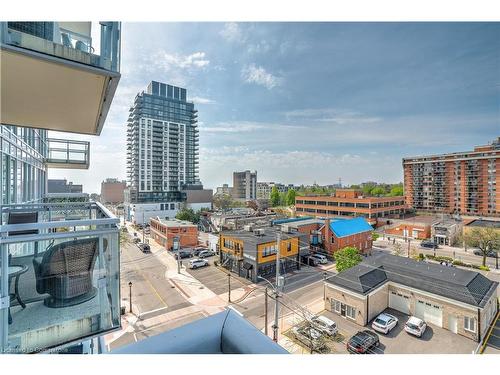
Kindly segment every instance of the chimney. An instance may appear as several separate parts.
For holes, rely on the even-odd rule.
[[[325,221],[325,230],[324,235],[325,239],[324,242],[325,250],[330,251],[330,236],[331,238],[330,231],[330,219],[327,217]]]

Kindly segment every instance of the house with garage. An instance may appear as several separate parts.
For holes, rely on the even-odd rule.
[[[497,292],[499,283],[491,280],[477,272],[385,254],[380,254],[370,257],[353,267],[325,280],[325,308],[342,317],[364,326],[387,308],[395,309],[405,314],[419,317],[431,325],[443,328],[476,341],[480,342],[496,314],[498,297]]]

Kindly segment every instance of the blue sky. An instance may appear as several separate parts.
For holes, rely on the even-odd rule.
[[[259,180],[301,184],[328,184],[337,182],[339,177],[347,184],[366,181],[397,182],[402,180],[401,158],[405,156],[468,150],[476,145],[485,144],[500,135],[500,23],[123,23],[122,28],[122,77],[101,137],[80,137],[91,140],[91,168],[86,171],[50,170],[50,178],[65,177],[77,183],[83,183],[86,192],[99,192],[101,180],[107,177],[125,178],[125,132],[128,109],[138,91],[145,89],[150,80],[155,80],[187,87],[189,100],[194,100],[199,111],[200,139],[200,177],[206,187],[213,188],[223,183],[231,183],[233,170],[257,169]]]

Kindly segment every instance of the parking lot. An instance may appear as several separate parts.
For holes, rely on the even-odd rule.
[[[217,256],[206,258],[209,262],[208,266],[195,269],[189,269],[188,264],[190,259],[183,259],[183,262],[186,266],[186,271],[194,277],[207,288],[219,295],[220,294],[227,293],[228,289],[228,279],[227,274],[215,266],[214,263],[218,258]],[[246,283],[242,278],[231,277],[231,291],[248,285],[250,282]]]
[[[405,332],[403,327],[409,316],[392,309],[386,309],[385,311],[397,317],[399,322],[395,328],[386,335],[376,332],[380,340],[380,346],[373,350],[378,354],[469,354],[473,352],[477,346],[477,343],[469,339],[446,330],[429,324],[422,338],[415,337]],[[347,353],[346,347],[346,343],[357,331],[368,330],[375,332],[371,327],[371,321],[367,327],[362,327],[338,315],[328,311],[323,311],[321,314],[336,322],[340,332],[346,339],[342,342],[337,344],[335,352],[344,354]]]

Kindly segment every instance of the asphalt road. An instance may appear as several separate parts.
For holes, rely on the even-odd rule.
[[[318,300],[322,298],[323,294],[323,289],[322,272],[314,271],[311,270],[309,274],[305,272],[298,275],[289,277],[284,290],[286,296],[283,300],[284,303],[292,308],[296,308],[289,301],[291,300],[303,306]],[[238,304],[232,305],[240,312],[253,324],[259,329],[263,329],[265,325],[265,302],[264,289],[266,284],[262,284],[260,289],[252,294],[245,300]],[[269,323],[273,321],[274,317],[274,299],[268,298],[268,315]],[[280,316],[293,312],[286,307],[282,306]]]
[[[436,249],[436,256],[445,256],[460,260],[466,263],[481,265],[482,263],[482,256],[478,256],[473,254],[472,250],[468,250],[466,253],[462,248],[451,249],[453,248],[440,248]],[[430,254],[434,255],[434,250],[432,249],[421,247],[416,244],[410,243],[410,246],[416,248],[417,253]],[[387,251],[392,252],[393,248],[392,246],[374,245],[373,249],[381,251]],[[495,258],[487,257],[486,260],[486,265],[491,269],[495,268],[496,265]],[[402,243],[402,250],[403,252],[407,251],[407,243]]]
[[[128,312],[129,305],[129,282],[133,282],[132,289],[132,300],[134,312],[144,318],[148,318],[160,314],[189,306],[191,305],[177,289],[175,288],[166,280],[165,275],[167,268],[154,254],[143,254],[135,244],[130,243],[126,243],[121,245],[121,290],[122,304],[126,306]]]

